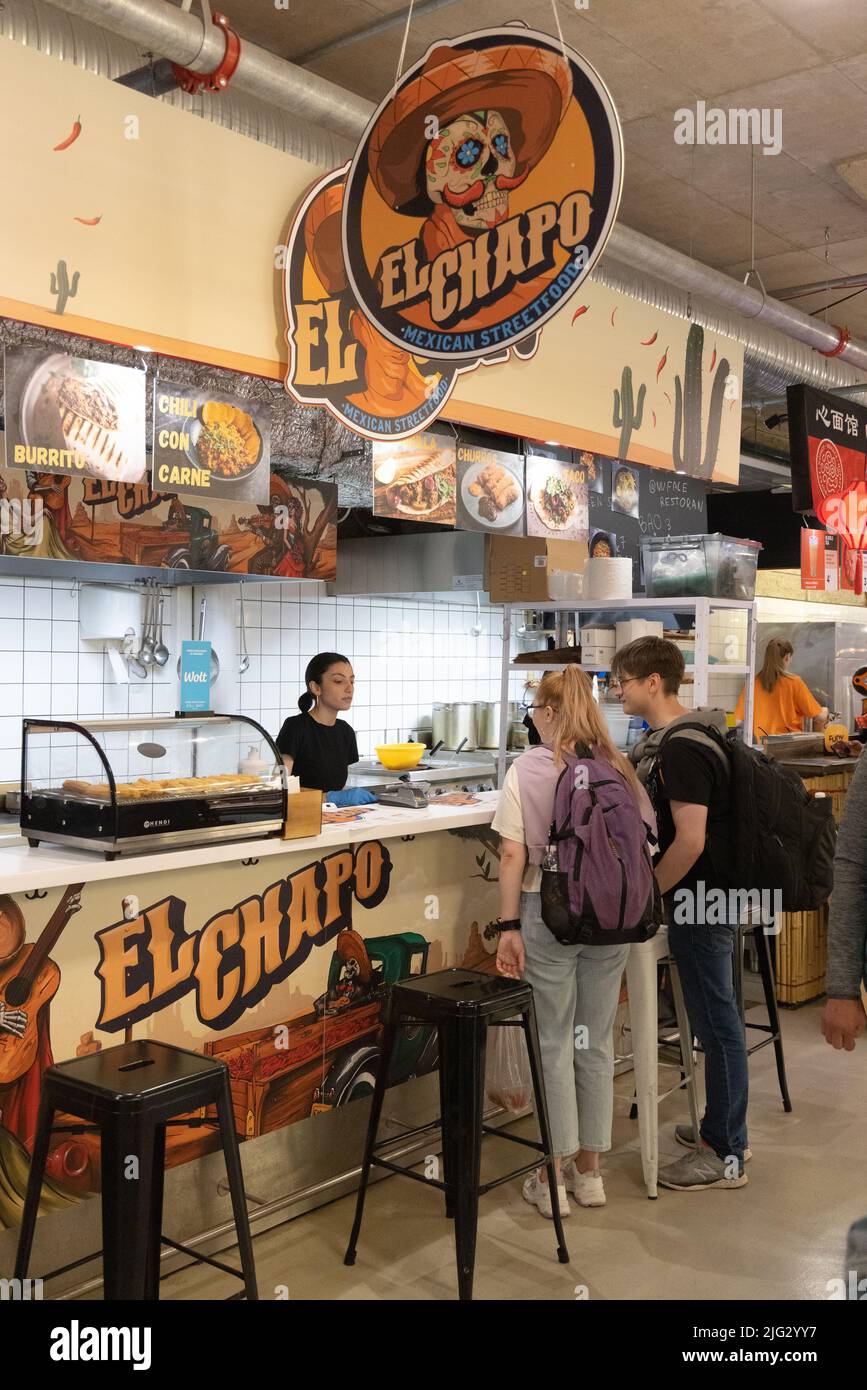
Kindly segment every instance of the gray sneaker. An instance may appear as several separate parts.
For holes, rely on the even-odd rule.
[[[696,1146],[694,1131],[691,1125],[680,1124],[675,1127],[675,1138],[678,1143],[687,1148],[695,1148]],[[750,1161],[752,1155],[752,1150],[747,1146],[744,1151],[744,1162]]]
[[[693,1190],[717,1187],[726,1188],[738,1188],[747,1184],[748,1180],[743,1170],[737,1178],[726,1177],[726,1163],[707,1147],[703,1146],[698,1149],[692,1149],[680,1159],[668,1165],[658,1173],[658,1183],[664,1187],[681,1190]]]

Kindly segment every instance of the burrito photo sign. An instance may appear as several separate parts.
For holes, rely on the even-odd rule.
[[[484,30],[432,46],[377,109],[361,141],[347,177],[342,210],[343,258],[350,288],[368,321],[395,347],[436,363],[462,367],[504,358],[505,350],[531,337],[571,298],[602,252],[616,217],[622,186],[622,140],[617,114],[605,85],[587,61],[552,37],[519,26]]]

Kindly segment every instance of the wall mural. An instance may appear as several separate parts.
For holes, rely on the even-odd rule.
[[[0,895],[0,1226],[11,1227],[20,1221],[35,1130],[42,1073],[55,1060],[93,1052],[127,1038],[153,1038],[222,1058],[229,1068],[238,1137],[248,1140],[369,1095],[376,1077],[385,993],[395,980],[452,965],[495,971],[498,840],[487,827],[339,846],[315,859],[293,851],[241,861],[224,875],[205,867],[136,876],[134,859],[125,877],[36,894]],[[95,1134],[57,1133],[52,1140],[41,1207],[43,1215],[100,1189],[99,1140]],[[436,1040],[427,1029],[405,1030],[394,1061],[393,1085],[437,1067]],[[167,1131],[167,1166],[183,1163],[219,1148],[216,1119],[200,1128]]]

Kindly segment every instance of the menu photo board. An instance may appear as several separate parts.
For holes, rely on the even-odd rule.
[[[159,378],[154,382],[152,485],[158,490],[258,503],[269,501],[271,407],[220,391],[213,391]]]
[[[145,371],[28,346],[13,346],[5,349],[5,467],[45,476],[87,477],[135,486],[146,478]]]
[[[462,439],[457,446],[457,526],[462,529],[521,536],[525,535],[525,481],[524,456],[491,448]]]
[[[574,465],[571,450],[528,445],[526,461],[527,533],[531,537],[588,541],[588,487],[586,466]]]
[[[457,519],[457,446],[453,432],[430,431],[402,440],[373,444],[372,455],[373,477],[373,513],[380,517],[455,527]]]

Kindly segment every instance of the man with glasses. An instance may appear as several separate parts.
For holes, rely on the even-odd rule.
[[[685,670],[683,655],[674,643],[653,636],[634,640],[616,652],[612,662],[610,690],[620,696],[624,712],[645,719],[651,731],[631,750],[632,759],[657,812],[660,850],[655,871],[666,905],[670,948],[679,971],[691,1027],[703,1046],[705,1059],[706,1108],[698,1137],[689,1125],[677,1125],[674,1137],[690,1152],[660,1171],[659,1184],[674,1189],[737,1188],[746,1184],[748,1071],[745,1039],[734,988],[733,961],[736,922],[707,922],[696,906],[714,888],[728,889],[732,850],[729,756],[713,733],[680,726],[696,724],[724,733],[727,719],[721,710],[688,710],[677,698]]]

